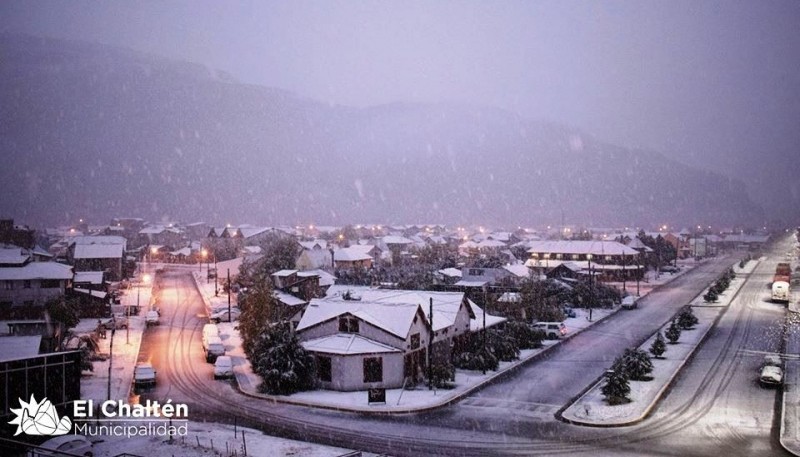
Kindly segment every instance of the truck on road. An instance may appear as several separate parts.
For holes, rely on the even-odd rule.
[[[787,262],[781,262],[777,264],[771,288],[772,288],[772,302],[789,303],[790,297],[791,264]]]

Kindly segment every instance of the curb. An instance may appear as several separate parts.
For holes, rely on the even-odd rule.
[[[660,401],[665,392],[669,390],[674,380],[682,370],[686,363],[692,360],[697,350],[705,341],[711,329],[715,328],[720,320],[730,308],[730,305],[736,298],[745,282],[742,282],[733,295],[727,305],[717,305],[713,307],[722,309],[707,328],[705,332],[680,364],[656,394],[640,416],[625,422],[603,423],[591,423],[578,420],[568,419],[563,416],[563,412],[578,402],[601,383],[604,375],[600,375],[595,382],[591,384],[568,403],[555,413],[556,418],[568,424],[599,428],[604,428],[621,427],[634,425],[646,419],[655,407]],[[661,331],[660,327],[659,329],[642,340],[636,347],[639,347],[655,335],[656,332]],[[694,306],[690,303],[703,294],[703,290],[685,306]],[[679,309],[668,322],[675,318],[680,313]],[[748,278],[751,273],[745,274]]]

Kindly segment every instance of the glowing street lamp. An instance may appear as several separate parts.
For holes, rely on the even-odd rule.
[[[129,320],[130,316],[130,306],[126,306],[126,313],[128,321],[126,323],[126,344],[130,344],[129,341],[129,332],[130,324]],[[137,288],[137,311],[140,306],[140,296],[141,282]],[[144,274],[141,281],[145,284],[149,284],[151,278],[149,274]]]
[[[202,248],[200,253],[201,255],[201,260],[199,263],[199,271],[202,272],[202,262],[205,261],[208,255],[208,251],[204,248]]]

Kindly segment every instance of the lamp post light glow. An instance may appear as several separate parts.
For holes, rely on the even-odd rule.
[[[204,248],[202,248],[200,253],[201,255],[201,260],[199,263],[199,271],[202,272],[202,264],[204,260],[206,260],[208,253],[208,251]]]

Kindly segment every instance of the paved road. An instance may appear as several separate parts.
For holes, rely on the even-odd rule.
[[[554,420],[553,413],[601,374],[616,355],[649,335],[680,307],[696,295],[732,261],[720,259],[708,263],[676,280],[672,285],[648,296],[637,310],[620,312],[595,328],[575,337],[550,354],[547,359],[531,364],[513,376],[483,390],[456,405],[432,413],[380,418],[284,405],[249,399],[235,392],[228,383],[213,380],[211,366],[204,362],[199,340],[204,319],[202,303],[188,274],[168,271],[162,278],[161,301],[164,323],[161,327],[147,330],[140,357],[150,358],[159,371],[159,386],[144,397],[190,403],[192,419],[210,417],[255,425],[271,434],[396,455],[532,455],[536,454],[633,455],[651,454],[655,448],[672,455],[682,455],[687,451],[681,437],[688,433],[692,442],[708,439],[712,432],[704,418],[718,414],[719,397],[731,411],[740,406],[761,407],[764,399],[757,395],[774,395],[773,391],[757,390],[752,404],[741,400],[741,391],[726,396],[726,388],[750,389],[751,368],[741,366],[745,356],[738,351],[772,349],[769,338],[763,345],[757,337],[769,323],[769,310],[761,319],[756,307],[740,306],[744,310],[725,314],[736,317],[709,338],[709,352],[692,363],[687,375],[680,380],[655,418],[639,426],[625,429],[595,429],[568,425]],[[712,402],[686,402],[696,394],[700,400],[710,395]],[[714,385],[715,379],[731,379],[731,374],[736,381]],[[697,418],[684,426],[683,416]],[[728,436],[721,438],[727,443],[735,442]],[[698,448],[709,452],[713,445]]]

